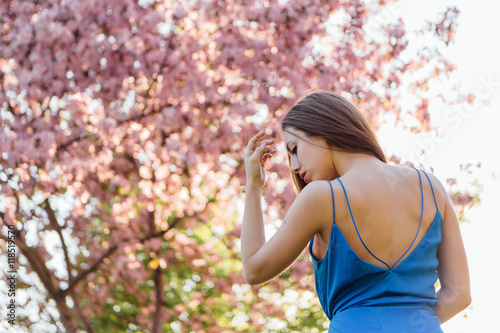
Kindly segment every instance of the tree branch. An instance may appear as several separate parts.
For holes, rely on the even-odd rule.
[[[55,286],[53,281],[49,270],[45,264],[46,261],[39,253],[36,248],[30,247],[26,245],[22,237],[18,237],[16,240],[16,245],[26,257],[31,266],[38,276],[52,298],[56,299],[56,295],[59,290],[59,288]],[[8,242],[8,238],[4,235],[0,233],[0,238]],[[17,235],[21,235],[19,232]]]
[[[55,213],[51,207],[47,197],[43,203],[42,204],[42,205],[47,213],[49,220],[50,224],[53,228],[58,234],[61,242],[64,254],[65,262],[67,267],[68,275],[68,282],[70,282],[72,278],[71,275],[72,267],[69,256],[67,248],[62,232],[62,228],[59,224],[55,215]]]
[[[74,303],[74,309],[78,317],[84,326],[87,332],[88,333],[96,333],[87,317],[85,316],[81,308],[78,300],[78,296],[76,293],[74,287],[70,292],[72,298]]]
[[[68,284],[71,284],[72,278],[72,272],[73,268],[70,260],[69,255],[65,241],[62,232],[62,228],[59,224],[55,215],[54,211],[51,207],[48,198],[41,204],[44,208],[48,215],[50,224],[53,228],[58,234],[61,241],[68,273]],[[78,317],[85,328],[89,333],[95,333],[94,329],[93,329],[91,324],[84,314],[80,306],[78,297],[73,287],[69,292],[73,301],[74,305],[74,309]]]

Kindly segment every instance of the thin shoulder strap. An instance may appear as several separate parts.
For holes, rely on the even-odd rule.
[[[424,173],[428,180],[430,184],[434,199],[437,211],[439,211],[439,209],[436,198],[435,193],[433,188],[432,183],[430,179],[425,171],[421,170]]]
[[[343,189],[346,199],[351,217],[352,220],[358,236],[361,242],[367,251],[376,259],[388,267],[388,269],[392,269],[391,268],[387,263],[380,259],[371,252],[366,245],[362,239],[357,227],[356,223],[353,216],[352,212],[347,195],[345,188],[342,182],[339,178],[337,178],[339,181]]]
[[[330,186],[332,199],[333,209],[333,223],[335,226],[335,203],[333,189],[332,185],[330,181],[328,181],[328,182]]]

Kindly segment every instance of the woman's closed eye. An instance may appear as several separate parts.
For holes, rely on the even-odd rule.
[[[297,153],[297,146],[295,146],[291,151],[291,153],[292,155]]]

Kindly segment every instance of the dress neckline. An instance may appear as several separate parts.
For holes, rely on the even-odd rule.
[[[367,265],[375,267],[383,271],[387,271],[387,272],[395,270],[400,266],[407,261],[420,246],[424,241],[427,237],[431,230],[439,219],[442,218],[440,210],[438,210],[435,215],[433,220],[425,233],[423,237],[413,249],[409,253],[405,258],[398,263],[395,267],[387,268],[383,266],[377,265],[362,259],[359,256],[351,247],[339,227],[334,223],[331,228],[337,230],[344,242],[349,251],[354,255],[357,260]],[[333,229],[332,231],[328,246],[327,252],[322,259],[317,259],[312,252],[312,244],[314,241],[314,236],[311,242],[310,253],[315,262],[319,263],[325,260],[325,258],[329,255],[331,246],[335,239],[333,236]]]
[[[418,249],[423,241],[424,241],[438,219],[441,215],[440,211],[438,210],[435,215],[434,219],[425,233],[423,237],[414,248],[410,251],[408,255],[403,259],[395,266],[387,266],[391,268],[387,268],[382,266],[377,265],[362,259],[359,256],[351,247],[340,229],[336,224],[332,227],[336,227],[347,247],[349,251],[353,253],[358,260],[368,265],[374,266],[379,268],[385,271],[392,271],[396,269],[410,258],[414,252]],[[324,256],[328,255],[329,250],[330,246],[329,246],[327,254]]]

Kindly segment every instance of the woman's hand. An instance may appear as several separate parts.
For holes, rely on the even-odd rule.
[[[262,140],[266,132],[260,131],[255,136],[250,139],[244,154],[245,169],[246,169],[247,186],[251,184],[263,187],[265,183],[265,163],[277,151],[271,146],[275,141],[272,139]]]

